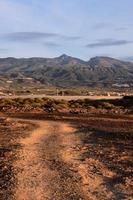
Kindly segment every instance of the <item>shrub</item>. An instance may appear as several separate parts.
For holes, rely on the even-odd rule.
[[[112,104],[108,102],[102,102],[101,105],[103,108],[108,109],[113,109],[115,106]]]

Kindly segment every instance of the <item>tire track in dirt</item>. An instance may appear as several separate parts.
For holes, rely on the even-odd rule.
[[[29,133],[26,129],[21,130],[21,136],[17,138],[17,134],[13,135],[15,146],[17,144],[18,148],[14,148],[11,165],[12,173],[9,175],[13,183],[11,189],[7,188],[3,193],[7,196],[3,200],[9,199],[10,200],[98,200],[115,200],[119,199],[128,200],[132,199],[132,191],[131,189],[132,181],[130,176],[131,170],[130,158],[132,158],[132,151],[128,148],[132,148],[130,138],[132,138],[130,131],[128,134],[119,132],[116,131],[122,126],[116,127],[115,132],[106,132],[94,131],[87,127],[74,123],[54,121],[41,121],[31,120],[32,124],[37,125],[35,130]],[[6,173],[3,179],[5,184],[8,184],[8,177]],[[8,156],[6,161],[10,164]],[[10,133],[7,138],[13,133],[11,131]],[[123,151],[121,148],[123,145]]]
[[[41,121],[36,123],[38,123],[40,127],[34,131],[32,133],[28,138],[21,139],[20,143],[22,146],[21,150],[18,153],[18,159],[14,164],[14,168],[16,176],[16,186],[14,190],[14,198],[17,200],[62,200],[77,200],[88,199],[83,192],[82,187],[81,181],[81,177],[78,175],[77,171],[74,171],[72,163],[66,162],[63,159],[63,153],[67,148],[71,148],[72,143],[66,145],[63,141],[65,141],[65,137],[75,131],[73,127],[66,123],[52,122],[45,121],[45,122]]]

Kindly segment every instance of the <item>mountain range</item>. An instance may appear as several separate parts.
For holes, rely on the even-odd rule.
[[[79,87],[83,86],[88,87],[131,87],[133,86],[133,63],[119,60],[113,58],[107,57],[96,57],[92,58],[88,61],[86,61],[63,54],[59,57],[53,58],[40,58],[36,57],[30,58],[15,58],[11,57],[7,58],[0,58],[0,85],[3,80],[7,82],[13,82],[14,84],[29,83],[36,85],[37,82],[43,85],[62,87]]]

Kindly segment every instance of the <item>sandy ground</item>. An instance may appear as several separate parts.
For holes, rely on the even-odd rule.
[[[3,158],[12,163],[7,167],[10,174],[5,173],[0,182],[3,180],[5,185],[9,183],[8,187],[1,187],[1,200],[97,200],[131,200],[133,196],[132,191],[132,152],[132,143],[131,139],[133,139],[131,131],[132,126],[129,123],[129,130],[122,129],[122,133],[119,127],[114,127],[117,125],[111,124],[111,126],[115,128],[111,130],[112,132],[102,130],[102,128],[105,124],[103,123],[99,131],[93,129],[93,126],[89,127],[74,123],[54,121],[36,121],[37,127],[36,129],[28,134],[24,134],[25,136],[16,138],[14,144],[18,145],[18,148],[13,148],[14,150],[10,152],[14,156],[7,156]]]
[[[80,179],[80,175],[76,176],[72,169],[73,165],[72,163],[66,161],[64,155],[64,151],[65,151],[72,147],[70,143],[68,148],[65,143],[66,135],[70,135],[74,132],[74,128],[68,124],[56,122],[49,122],[39,122],[39,128],[32,132],[30,136],[24,139],[20,140],[20,144],[22,145],[22,149],[18,153],[18,159],[14,164],[14,168],[16,172],[17,185],[14,190],[14,199],[21,200],[26,199],[24,200],[34,199],[41,200],[46,199],[51,200],[55,199],[59,200],[66,199],[86,199],[82,190]],[[75,138],[72,138],[74,142]],[[69,158],[69,156],[66,157]]]
[[[96,100],[101,99],[107,99],[105,100],[110,99],[119,99],[123,97],[121,96],[101,96],[103,95],[99,96],[58,96],[60,95],[56,96],[42,95],[22,95],[16,96],[18,95],[8,96],[10,95],[6,96],[0,96],[0,98],[12,98],[10,99],[19,98],[43,98],[43,97],[55,99],[60,100],[62,99],[70,101],[68,100],[70,100],[87,99],[85,98],[94,100],[98,99]]]

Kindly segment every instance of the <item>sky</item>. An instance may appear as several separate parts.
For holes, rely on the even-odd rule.
[[[133,61],[133,0],[0,0],[0,57],[56,57],[65,54],[85,60],[89,60],[91,57],[100,56],[107,56],[126,60]]]

